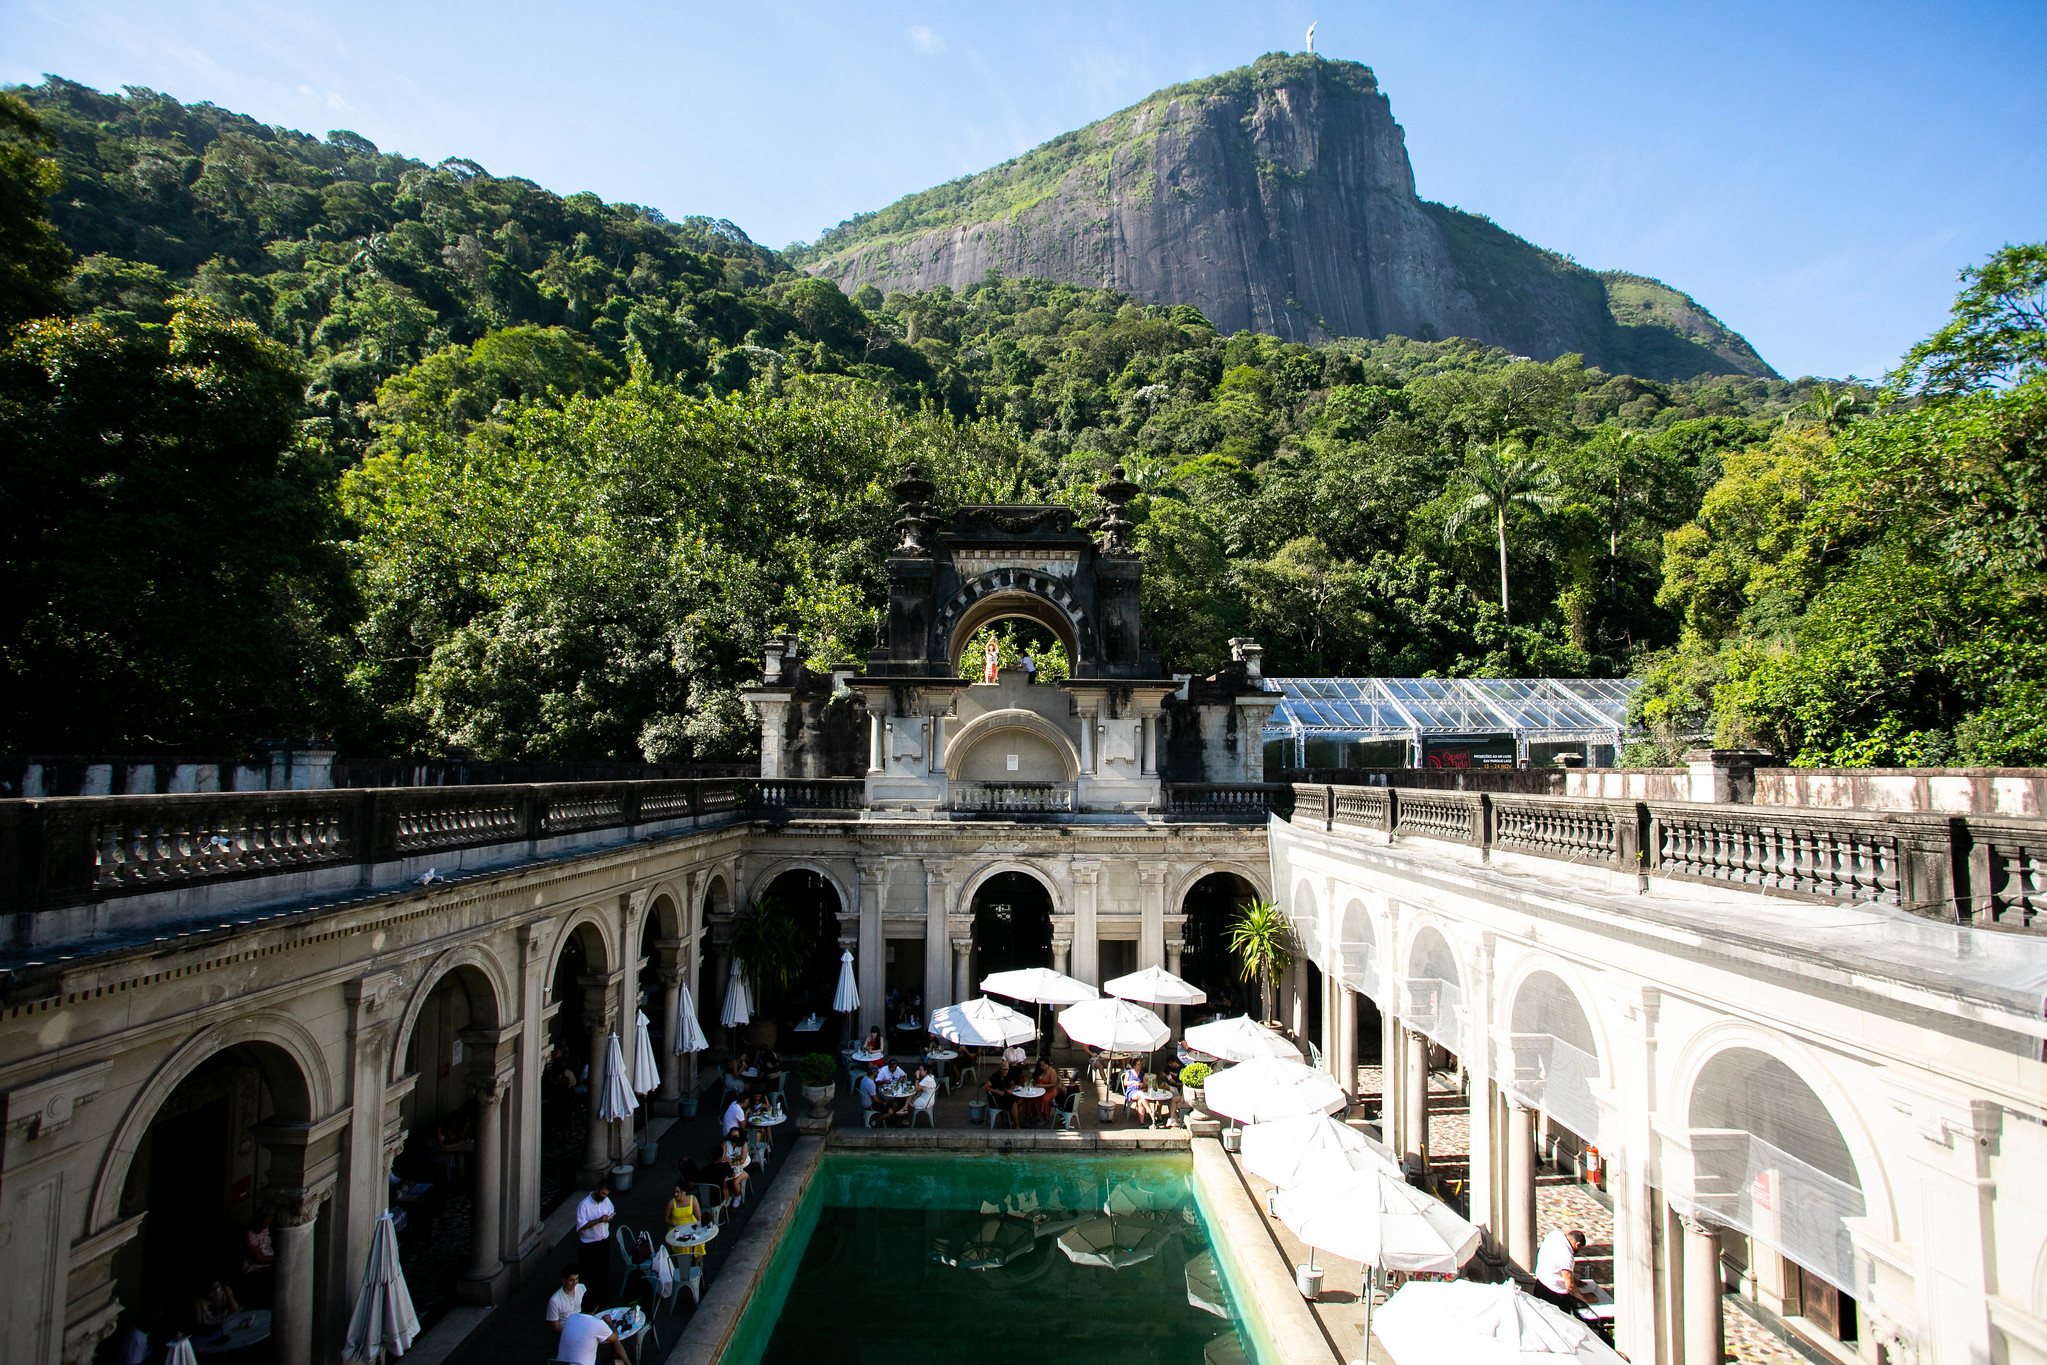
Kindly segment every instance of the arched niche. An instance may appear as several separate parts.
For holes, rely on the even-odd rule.
[[[963,586],[940,612],[940,628],[946,631],[946,652],[950,670],[958,671],[966,644],[981,627],[1006,619],[1020,619],[1042,626],[1060,641],[1077,670],[1081,662],[1085,622],[1075,601],[1055,575],[1007,569],[980,576]]]
[[[987,876],[973,889],[970,904],[973,921],[974,954],[972,968],[975,983],[993,973],[1021,968],[1052,965],[1052,918],[1056,908],[1052,890],[1044,880],[1030,871],[1007,869]]]
[[[1071,782],[1079,779],[1080,757],[1071,740],[1056,725],[1031,710],[1007,708],[982,714],[963,724],[946,744],[946,773],[952,781],[1026,781]],[[1008,767],[1008,755],[1017,754],[1018,766],[1013,770]]]
[[[1451,1052],[1461,1056],[1467,1047],[1464,1035],[1465,1001],[1459,960],[1446,937],[1434,925],[1423,925],[1410,941],[1407,957],[1407,979],[1399,1010],[1404,1021]]]
[[[1514,989],[1509,1009],[1509,1067],[1503,1079],[1504,1088],[1589,1144],[1600,1142],[1600,1111],[1591,1089],[1604,1073],[1594,1026],[1575,990],[1555,972],[1540,969],[1530,972]]]
[[[1204,991],[1208,998],[1204,1009],[1219,1015],[1252,1013],[1256,1005],[1255,991],[1242,980],[1241,964],[1228,947],[1229,929],[1240,907],[1260,898],[1260,888],[1240,872],[1213,869],[1198,876],[1184,891],[1180,904],[1184,919],[1181,976]]]
[[[1370,911],[1362,899],[1352,898],[1345,907],[1339,925],[1338,957],[1344,981],[1354,989],[1377,1000],[1383,992],[1380,979],[1376,933]]]

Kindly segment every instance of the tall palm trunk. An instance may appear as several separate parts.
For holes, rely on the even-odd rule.
[[[1507,539],[1505,533],[1504,508],[1496,509],[1496,529],[1498,542],[1503,626],[1509,624],[1509,587],[1507,553]]]

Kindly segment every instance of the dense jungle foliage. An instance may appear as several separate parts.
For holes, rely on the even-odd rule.
[[[858,657],[870,645],[896,510],[886,485],[913,460],[940,486],[939,503],[1047,499],[1097,511],[1093,487],[1118,463],[1139,483],[1149,630],[1178,668],[1213,669],[1235,634],[1264,639],[1271,673],[1651,673],[1646,718],[1666,748],[1715,730],[1815,760],[1879,762],[1949,753],[2020,759],[2047,743],[2027,640],[2037,637],[2037,520],[2039,267],[2030,247],[1971,280],[2034,317],[1983,342],[1964,315],[1911,361],[1897,391],[1724,377],[1670,384],[1515,358],[1462,340],[1349,339],[1316,348],[1215,331],[1197,311],[1025,279],[885,298],[802,276],[729,224],[553,193],[458,160],[430,168],[339,132],[319,140],[143,90],[110,97],[55,79],[0,100],[0,324],[10,328],[0,360],[0,539],[15,592],[0,630],[0,748],[24,751],[223,749],[318,732],[357,752],[462,748],[490,757],[729,758],[753,743],[740,695],[768,634],[793,629],[819,657]],[[1988,344],[2017,356],[1995,372],[1951,357]]]

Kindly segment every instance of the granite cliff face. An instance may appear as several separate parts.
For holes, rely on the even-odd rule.
[[[1683,294],[1642,276],[1596,274],[1501,230],[1484,218],[1418,199],[1402,133],[1368,66],[1307,56],[1274,55],[1224,75],[1159,92],[1141,103],[981,174],[943,185],[842,225],[791,256],[813,273],[834,279],[849,293],[869,283],[885,291],[971,285],[989,272],[1121,289],[1149,303],[1193,304],[1224,332],[1247,328],[1305,342],[1340,336],[1470,337],[1542,360],[1573,350],[1601,368],[1663,379],[1711,373],[1773,373],[1747,343]]]

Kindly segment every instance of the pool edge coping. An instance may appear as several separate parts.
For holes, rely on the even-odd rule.
[[[798,1139],[717,1275],[665,1360],[665,1365],[714,1365],[722,1357],[773,1260],[782,1237],[814,1177],[828,1144],[823,1138],[806,1135]]]
[[[1328,1365],[1345,1361],[1299,1294],[1291,1270],[1274,1244],[1252,1194],[1216,1138],[1202,1138],[1190,1143],[1195,1175],[1218,1223],[1212,1231],[1218,1240],[1228,1238],[1227,1253],[1245,1282],[1242,1287],[1254,1298],[1260,1334],[1278,1357],[1271,1365]]]

